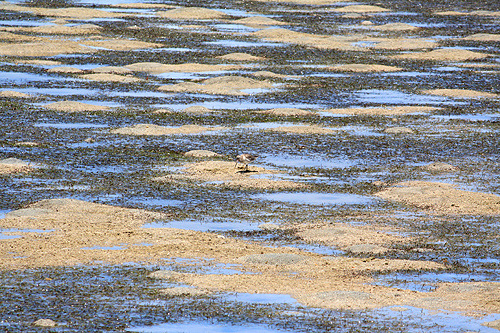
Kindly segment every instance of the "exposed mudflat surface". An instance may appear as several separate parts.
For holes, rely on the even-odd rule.
[[[463,1],[358,3],[318,0],[122,3],[118,1],[62,1],[56,2],[36,1],[0,1],[0,314],[0,330],[10,332],[66,331],[315,332],[494,332],[500,329],[500,255],[499,36],[500,7],[496,2],[468,3]],[[245,152],[256,156],[255,160],[235,163],[235,157]]]

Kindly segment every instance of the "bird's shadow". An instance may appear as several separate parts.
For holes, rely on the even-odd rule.
[[[248,173],[256,173],[259,171],[253,170],[254,171],[250,170],[246,169],[248,170],[240,170],[235,172],[238,173],[243,174]]]

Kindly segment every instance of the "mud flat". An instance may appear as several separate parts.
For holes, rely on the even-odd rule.
[[[498,130],[500,95],[498,84],[498,5],[494,3],[422,2],[349,3],[332,0],[307,0],[185,3],[61,3],[56,6],[37,0],[27,3],[0,2],[0,278],[2,291],[0,331],[132,331],[387,332],[494,332],[500,319],[500,225],[500,192]],[[257,156],[248,165],[234,161],[242,152]]]

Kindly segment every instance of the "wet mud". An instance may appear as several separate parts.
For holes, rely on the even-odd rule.
[[[317,332],[494,332],[500,330],[500,151],[498,139],[500,112],[498,25],[500,9],[494,0],[477,4],[460,1],[353,3],[319,0],[256,1],[244,2],[137,3],[36,1],[0,1],[0,289],[2,293],[0,331],[76,331]],[[235,163],[235,157],[245,152],[258,156],[248,163]]]

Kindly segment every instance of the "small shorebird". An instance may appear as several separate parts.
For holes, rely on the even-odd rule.
[[[244,164],[245,164],[245,170],[248,171],[248,164],[253,161],[259,156],[246,153],[245,153],[237,156],[236,155],[236,160],[235,169],[237,166],[238,162]]]

